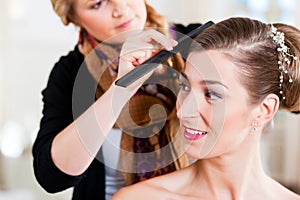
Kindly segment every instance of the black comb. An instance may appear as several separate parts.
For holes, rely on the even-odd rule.
[[[200,33],[210,26],[214,24],[212,21],[208,21],[208,22],[196,28],[190,32],[188,34],[183,36],[178,39],[178,44],[174,47],[172,51],[162,50],[155,55],[144,62],[131,71],[129,72],[119,79],[115,81],[115,84],[122,87],[126,87],[128,86],[149,72],[173,55],[177,53],[188,49],[184,45],[187,41],[192,39],[199,35]]]

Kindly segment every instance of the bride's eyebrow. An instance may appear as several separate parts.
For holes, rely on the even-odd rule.
[[[204,80],[200,81],[200,84],[211,85],[220,85],[224,87],[228,90],[230,89],[226,86],[226,85],[219,81],[211,80]]]
[[[198,83],[205,85],[220,85],[224,87],[229,90],[229,89],[226,85],[219,81],[213,80],[202,80]],[[181,72],[181,74],[185,79],[189,80],[187,75],[183,72]]]
[[[188,80],[188,79],[187,75],[183,72],[179,73],[186,79]]]

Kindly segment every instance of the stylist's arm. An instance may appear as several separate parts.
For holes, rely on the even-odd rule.
[[[81,174],[87,169],[102,145],[109,131],[115,123],[123,107],[142,85],[151,75],[152,71],[147,74],[126,88],[120,87],[112,84],[108,90],[88,109],[78,118],[55,137],[52,144],[51,153],[52,158],[56,166],[65,173],[72,175],[77,175]],[[147,30],[136,35],[129,37],[123,45],[121,52],[118,76],[118,79],[142,63],[158,51],[157,46],[170,50],[178,43],[175,40],[171,39],[156,31],[151,30]]]

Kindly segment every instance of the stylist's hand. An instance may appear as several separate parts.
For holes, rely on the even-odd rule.
[[[166,36],[159,32],[152,29],[149,29],[128,37],[122,47],[120,55],[120,59],[118,77],[119,78],[121,77],[138,66],[158,52],[160,50],[165,49],[170,51],[178,42]],[[144,82],[150,77],[154,70],[153,70],[147,74],[136,81],[126,88],[132,91],[137,91],[138,88],[141,87]]]

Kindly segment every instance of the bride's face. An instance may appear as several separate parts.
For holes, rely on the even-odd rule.
[[[243,148],[243,143],[251,131],[251,112],[253,108],[249,103],[247,92],[238,79],[237,67],[223,55],[217,51],[208,51],[206,52],[192,52],[188,57],[185,69],[180,78],[182,87],[178,95],[177,108],[177,114],[179,118],[182,132],[188,155],[196,159],[214,157],[235,151],[239,148]]]

